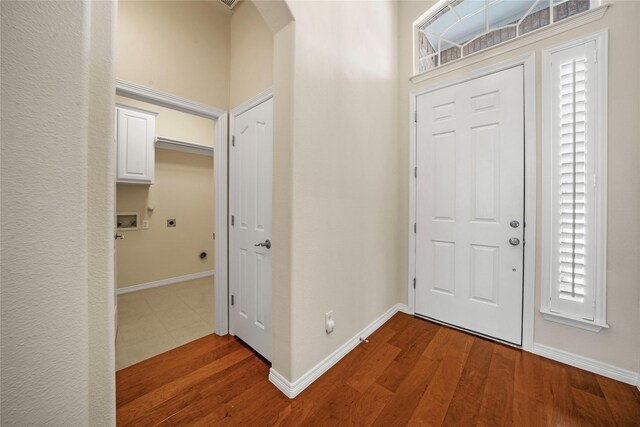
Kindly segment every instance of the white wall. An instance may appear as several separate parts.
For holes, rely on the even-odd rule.
[[[396,4],[391,2],[290,2],[295,22],[277,34],[275,46],[274,118],[275,126],[274,172],[274,313],[274,368],[290,380],[297,379],[399,301],[403,261],[397,254],[405,244],[402,232],[400,177],[405,175],[397,135],[397,25]],[[332,335],[325,335],[324,314],[333,309],[336,327]],[[287,338],[291,347],[288,356],[277,349]],[[279,72],[291,78],[288,86]],[[283,302],[276,298],[280,293],[286,294]]]
[[[291,278],[292,268],[292,201],[293,173],[292,162],[293,140],[293,80],[295,73],[294,66],[295,22],[290,22],[287,26],[278,31],[274,37],[274,123],[272,219],[273,223],[272,272],[272,367],[286,378],[291,379],[292,361],[292,282]]]
[[[399,2],[399,42],[400,126],[401,156],[408,165],[408,134],[409,112],[408,94],[411,90],[441,83],[482,67],[533,51],[536,55],[537,164],[538,192],[537,219],[541,220],[541,149],[542,145],[541,116],[541,71],[540,66],[541,50],[604,29],[609,29],[609,47],[608,200],[608,291],[607,310],[610,329],[595,333],[544,320],[539,313],[540,288],[543,283],[540,271],[541,239],[541,223],[537,223],[536,255],[537,259],[536,274],[535,342],[636,372],[638,368],[640,337],[638,333],[638,303],[640,296],[638,281],[640,274],[640,223],[637,216],[640,211],[640,171],[638,164],[640,153],[638,138],[640,131],[640,80],[637,73],[640,68],[640,51],[629,48],[631,43],[640,41],[640,2],[615,1],[603,19],[463,68],[415,85],[409,82],[412,72],[412,23],[434,3],[429,1]],[[403,230],[408,229],[408,188],[407,173],[403,172],[401,182]],[[491,52],[501,52],[507,48],[498,47]],[[401,278],[406,284],[406,271]],[[407,299],[405,286],[403,299]]]
[[[230,23],[230,74],[229,83],[230,99],[229,108],[233,109],[269,87],[273,84],[273,35],[260,13],[252,1],[246,0],[241,2],[234,8]]]
[[[155,181],[153,185],[126,184],[117,184],[117,208],[119,212],[134,212],[140,215],[140,224],[147,219],[149,228],[128,231],[123,230],[124,239],[117,241],[117,288],[123,288],[155,281],[214,270],[214,242],[213,238],[214,226],[214,178],[212,157],[164,149],[155,149]],[[176,218],[176,227],[167,227],[166,221],[171,218]],[[203,250],[209,254],[205,260],[200,259],[199,255]],[[147,206],[154,206],[153,212],[148,210]],[[157,120],[163,119],[158,115]]]
[[[3,425],[114,425],[115,419],[113,301],[112,225],[113,171],[107,167],[113,160],[113,39],[115,4],[107,2],[3,2],[1,9],[2,45],[1,246],[1,409]]]
[[[227,109],[229,104],[230,10],[217,1],[140,1],[120,0],[118,4],[117,67],[116,74],[118,78],[222,109]]]
[[[291,343],[292,313],[291,305],[292,297],[291,266],[292,206],[291,200],[292,184],[292,163],[291,158],[293,139],[292,125],[293,109],[293,90],[294,64],[293,57],[295,38],[295,22],[290,22],[286,27],[278,30],[274,37],[274,81],[273,85],[274,97],[274,136],[273,159],[272,229],[273,241],[279,244],[272,246],[272,367],[287,378],[291,378],[292,342]],[[272,25],[272,19],[267,21]],[[260,3],[262,7],[267,5]]]

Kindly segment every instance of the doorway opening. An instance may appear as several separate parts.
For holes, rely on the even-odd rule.
[[[191,280],[215,282],[213,294],[206,297],[214,303],[212,324],[217,335],[233,334],[229,327],[230,296],[228,274],[229,229],[231,222],[228,206],[228,166],[231,141],[228,137],[230,118],[225,109],[236,111],[254,100],[273,84],[273,34],[257,7],[252,2],[241,2],[232,10],[220,2],[152,2],[148,3],[122,2],[118,12],[118,30],[116,82],[116,95],[148,104],[136,107],[156,112],[164,108],[209,121],[209,130],[214,129],[213,146],[213,200],[215,224],[212,230],[201,225],[199,236],[206,236],[214,247],[209,253],[203,246],[196,249],[197,261],[206,264],[213,258],[213,265],[194,272],[182,272],[173,276]],[[181,147],[185,152],[176,153],[183,158],[204,158],[202,151],[202,144],[186,136],[174,136],[159,129],[157,133],[156,166],[160,165],[163,157],[172,156],[177,152],[170,147]],[[186,223],[176,215],[159,212],[160,206],[152,197],[148,197],[152,214],[166,233],[179,231]],[[160,293],[168,292],[171,287],[197,287],[197,282],[165,284],[152,290],[139,288],[134,292],[120,291],[120,300],[150,290]],[[149,218],[149,206],[124,211],[124,206],[117,206],[119,213],[137,213],[132,218],[141,223]],[[156,117],[159,128],[168,114],[161,111]],[[133,286],[166,280],[164,278],[150,278],[151,282],[136,282]],[[204,274],[213,270],[215,276],[189,277],[189,274]],[[155,185],[162,183],[158,175],[148,194],[153,195]],[[164,295],[164,299],[179,299],[189,305],[181,295],[175,298]],[[125,239],[115,244],[122,246],[130,240],[125,234]],[[139,233],[147,230],[125,231],[126,234]],[[175,320],[173,328],[187,320]],[[202,300],[205,294],[194,291]],[[240,336],[255,348],[249,339]],[[211,106],[223,106],[225,111]],[[116,314],[123,308],[116,307]],[[183,294],[191,291],[181,290]]]
[[[227,220],[224,211],[222,221],[216,222],[214,146],[217,137],[226,138],[226,119],[218,126],[219,117],[226,116],[224,112],[201,110],[191,111],[183,106],[172,105],[167,95],[152,93],[147,89],[118,81],[116,112],[117,175],[115,228],[116,232],[115,272],[116,280],[116,369],[121,369],[201,337],[218,331],[226,334],[226,321],[217,326],[216,317],[215,267],[217,258],[215,231],[219,223]],[[221,313],[226,319],[226,309]]]

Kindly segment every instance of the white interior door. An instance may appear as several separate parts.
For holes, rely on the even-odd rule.
[[[417,314],[518,345],[522,345],[522,327],[524,204],[524,142],[523,67],[519,66],[421,95],[417,99],[417,110],[416,273],[415,309]]]
[[[271,256],[272,222],[272,163],[273,129],[273,101],[270,99],[235,117],[231,149],[230,188],[231,241],[230,260],[231,303],[230,312],[232,332],[268,360],[271,356],[272,329],[271,314],[271,278],[272,260]]]

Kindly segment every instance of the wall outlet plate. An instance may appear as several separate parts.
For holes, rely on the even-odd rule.
[[[177,223],[176,219],[167,219],[167,227],[176,227]]]
[[[325,314],[325,330],[327,334],[331,334],[334,330],[335,326],[335,323],[333,319],[333,312],[332,310],[326,313]]]
[[[142,229],[149,229],[149,220],[143,220],[142,223]]]

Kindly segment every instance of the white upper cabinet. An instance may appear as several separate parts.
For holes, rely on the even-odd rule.
[[[121,183],[152,184],[154,180],[155,142],[155,126],[156,114],[118,106],[116,110],[117,167],[116,182]]]

